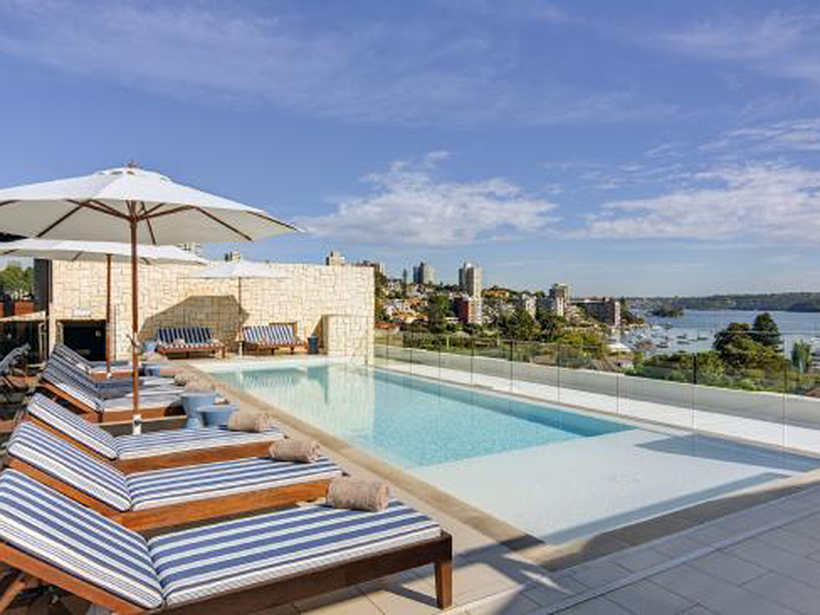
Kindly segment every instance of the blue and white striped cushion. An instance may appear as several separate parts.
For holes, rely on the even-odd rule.
[[[272,428],[264,432],[251,432],[231,431],[224,428],[200,428],[195,429],[163,430],[144,434],[120,436],[116,438],[117,451],[120,459],[129,459],[155,456],[169,453],[182,452],[257,442],[271,442],[283,438],[284,434],[278,429]]]
[[[293,325],[287,324],[272,324],[270,325],[250,325],[243,328],[244,339],[253,343],[282,345],[297,344],[298,342],[295,335]]]
[[[276,461],[270,458],[248,458],[238,460],[131,474],[126,479],[134,510],[138,510],[177,503],[224,496],[260,489],[270,489],[289,485],[330,479],[341,475],[341,469],[325,457],[311,464]]]
[[[292,325],[286,324],[270,324],[268,327],[268,334],[273,341],[280,344],[296,343],[295,333]]]
[[[145,540],[137,534],[14,470],[5,470],[0,475],[0,540],[67,573],[112,593],[146,609],[159,608],[163,603],[161,588]]]
[[[104,410],[103,406],[104,398],[97,392],[90,391],[87,387],[80,386],[71,376],[66,374],[54,364],[48,364],[42,373],[41,378],[48,381],[52,385],[91,409],[100,413]]]
[[[14,430],[7,452],[12,456],[40,470],[120,511],[125,511],[131,509],[131,500],[125,475],[117,469],[99,460],[62,440],[45,430],[31,423],[23,423]]]
[[[157,337],[161,345],[171,347],[188,347],[212,345],[215,343],[213,337],[212,331],[210,327],[192,326],[188,327],[162,327],[157,330]],[[184,340],[184,344],[180,345],[176,340]]]
[[[89,422],[52,400],[37,392],[27,405],[27,412],[41,421],[48,426],[82,444],[96,453],[109,459],[118,459],[118,445],[115,437],[101,428]]]
[[[440,527],[430,518],[394,500],[385,511],[376,513],[335,509],[323,506],[307,506],[168,534],[150,539],[148,543],[162,586],[166,604],[173,606],[297,573],[385,551],[400,546],[435,538],[440,535]]]

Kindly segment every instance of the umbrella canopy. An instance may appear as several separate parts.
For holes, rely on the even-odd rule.
[[[35,239],[23,239],[0,244],[0,256],[15,256],[75,262],[105,262],[110,259],[114,262],[129,262],[131,258],[131,247],[128,243]],[[145,265],[167,263],[208,265],[210,261],[175,246],[162,246],[140,245],[138,249],[139,261]]]
[[[238,279],[261,278],[284,278],[289,276],[264,264],[248,261],[231,261],[201,269],[187,276],[193,278],[216,279]]]
[[[137,221],[136,242],[142,244],[173,244],[189,242],[251,241],[299,230],[294,226],[276,219],[262,210],[176,183],[161,174],[136,168],[126,167],[106,170],[85,176],[0,189],[0,230],[28,237],[127,242],[132,242],[130,220]]]
[[[274,218],[262,210],[176,183],[164,175],[128,166],[79,177],[32,184],[0,190],[0,231],[34,238],[104,241],[125,241],[131,245],[132,281],[132,355],[134,386],[133,400],[135,414],[139,408],[138,351],[136,343],[139,325],[138,306],[138,244],[174,244],[186,242],[251,241],[299,230],[293,226]]]

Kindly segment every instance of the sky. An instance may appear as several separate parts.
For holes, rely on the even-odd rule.
[[[187,184],[253,205],[300,226],[307,232],[253,244],[216,244],[205,247],[211,258],[238,247],[248,259],[320,263],[331,248],[351,259],[384,261],[391,276],[425,259],[444,281],[455,281],[462,260],[483,266],[485,283],[538,291],[556,282],[570,283],[573,294],[690,295],[730,292],[820,291],[820,4],[815,2],[703,1],[674,2],[421,0],[317,1],[1,0],[0,5],[0,187],[85,174],[131,161]]]

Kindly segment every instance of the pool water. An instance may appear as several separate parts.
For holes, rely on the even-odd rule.
[[[406,469],[418,468],[505,452],[630,430],[629,426],[576,413],[379,370],[342,364],[303,367],[252,369],[230,372],[217,371],[212,375],[228,384],[241,388],[315,426]]]

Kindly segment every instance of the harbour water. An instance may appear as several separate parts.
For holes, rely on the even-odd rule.
[[[711,348],[715,334],[732,322],[752,323],[754,318],[763,311],[728,310],[687,310],[680,318],[661,318],[643,314],[646,321],[652,325],[656,325],[655,329],[642,335],[648,335],[655,345],[654,353],[666,353],[680,351],[695,352]],[[789,353],[795,341],[803,340],[812,344],[815,349],[820,349],[820,313],[806,313],[779,311],[769,311],[783,335],[784,352]],[[640,332],[630,336],[625,340],[632,345]]]

